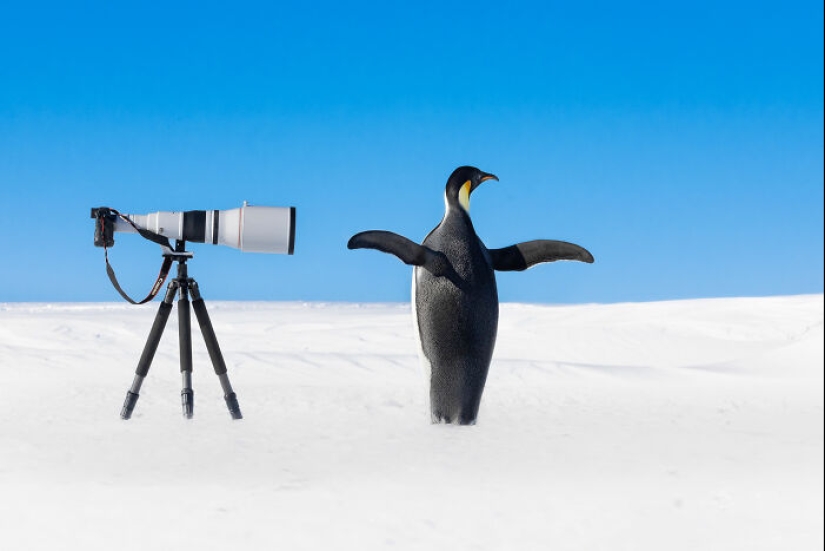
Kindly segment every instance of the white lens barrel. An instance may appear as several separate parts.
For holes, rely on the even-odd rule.
[[[183,212],[170,211],[160,211],[146,215],[146,225],[141,227],[150,231],[167,237],[171,239],[183,239],[184,232],[183,227]]]
[[[295,207],[272,207],[246,205],[240,208],[218,211],[207,211],[214,213],[213,216],[218,216],[218,222],[214,223],[207,213],[207,228],[217,228],[217,241],[208,233],[212,230],[207,230],[207,242],[213,242],[239,249],[245,252],[256,252],[286,254],[293,254],[294,246],[295,218]]]
[[[295,235],[295,207],[274,207],[245,205],[239,208],[224,210],[190,211],[160,211],[144,215],[126,215],[136,226],[171,239],[224,245],[249,252],[284,254],[293,254]],[[126,232],[136,232],[131,225],[118,218],[115,222],[115,231]]]

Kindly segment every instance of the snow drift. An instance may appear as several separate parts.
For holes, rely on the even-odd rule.
[[[476,427],[430,425],[408,305],[206,302],[245,418],[232,422],[195,323],[193,330],[195,419],[185,421],[180,413],[177,325],[171,318],[131,421],[121,421],[118,415],[158,304],[139,307],[116,304],[0,304],[0,534],[7,549],[323,549],[743,549],[822,549],[823,540],[823,295],[576,306],[502,305],[498,342]]]

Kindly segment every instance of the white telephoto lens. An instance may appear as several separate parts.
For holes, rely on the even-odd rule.
[[[252,252],[286,254],[293,254],[294,246],[295,220],[295,207],[274,207],[246,205],[240,208],[214,212],[218,217],[218,223],[210,225],[217,228],[217,243],[239,249],[245,252]],[[207,217],[207,227],[210,227],[209,215]]]
[[[219,244],[249,252],[284,254],[293,255],[295,236],[295,207],[245,206],[239,208],[226,210],[172,211],[160,211],[143,215],[124,215],[138,227],[171,239],[202,243]],[[117,218],[114,227],[115,231],[128,232],[135,232],[135,227]]]

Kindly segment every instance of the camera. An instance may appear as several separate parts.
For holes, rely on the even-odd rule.
[[[296,207],[251,206],[245,203],[241,208],[220,210],[160,211],[142,215],[123,214],[107,207],[91,208],[91,217],[99,221],[95,228],[94,245],[100,247],[113,247],[115,232],[142,233],[147,232],[170,239],[200,243],[219,244],[249,252],[284,254],[294,254]]]

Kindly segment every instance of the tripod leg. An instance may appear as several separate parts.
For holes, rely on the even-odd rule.
[[[226,404],[233,419],[237,420],[242,418],[237,396],[233,390],[228,378],[226,366],[211,322],[197,284],[194,280],[190,280],[192,299],[192,307],[195,311],[206,346],[215,371],[219,378],[225,397]]]
[[[143,381],[147,374],[152,362],[172,308],[172,303],[178,287],[177,282],[173,280],[169,283],[165,297],[158,310],[136,370],[136,374],[131,387],[124,402],[120,416],[125,420],[129,420],[139,397],[139,392]]]
[[[184,417],[190,420],[193,416],[194,398],[194,393],[192,387],[192,368],[193,364],[192,355],[191,326],[191,318],[188,288],[189,283],[185,281],[181,284],[178,305],[179,335],[180,365],[182,380],[181,402]]]

